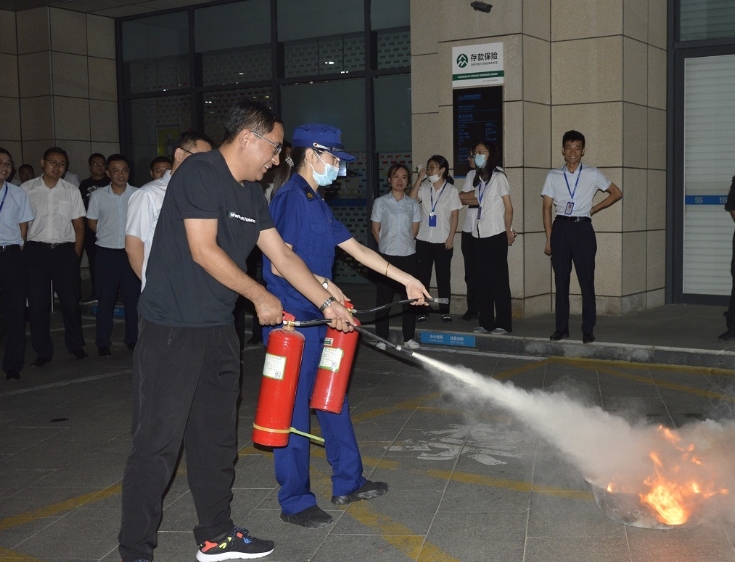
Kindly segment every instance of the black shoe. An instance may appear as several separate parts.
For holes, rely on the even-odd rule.
[[[308,528],[320,528],[330,526],[334,523],[333,517],[316,505],[314,505],[296,514],[292,515],[281,513],[280,517],[282,521]]]
[[[472,312],[468,310],[463,315],[458,318],[461,320],[466,321],[470,321],[479,318],[479,314],[475,312]]]
[[[728,329],[727,331],[719,335],[718,338],[721,341],[730,341],[735,340],[735,330],[732,330]]]
[[[442,322],[447,323],[453,322],[452,321],[452,319],[450,315],[448,314],[443,314],[441,317]]]
[[[274,549],[274,542],[269,540],[262,540],[251,536],[246,528],[235,527],[229,534],[215,541],[206,541],[200,545],[196,557],[198,561],[202,562],[241,559],[248,559],[259,558],[269,555]]]
[[[388,490],[388,484],[384,482],[374,482],[367,480],[363,486],[350,494],[341,496],[332,496],[331,501],[334,505],[343,505],[362,500],[367,500],[375,498],[385,494]]]
[[[6,371],[6,380],[18,380],[22,377],[20,377],[20,373],[18,371],[8,370],[10,371]]]
[[[81,301],[81,304],[91,304],[96,303],[99,301],[98,300],[94,292],[93,292],[86,298]]]
[[[98,350],[98,355],[103,357],[112,355],[109,347],[99,347]],[[78,359],[84,359],[81,357],[77,356]]]
[[[38,368],[42,367],[51,362],[51,358],[46,358],[39,355],[30,365],[33,368]]]
[[[595,337],[593,333],[587,333],[583,334],[583,342],[584,344],[591,343],[595,342]]]
[[[75,351],[74,350],[73,354],[77,360],[84,360],[89,358],[89,356],[83,349],[79,349]]]
[[[552,341],[558,341],[562,339],[565,339],[569,337],[569,332],[563,332],[555,331],[550,337],[551,342]]]
[[[419,314],[421,315],[417,315],[416,320],[419,323],[423,323],[427,321],[428,315],[426,314]]]
[[[135,347],[137,342],[134,342],[129,344],[128,343],[127,348],[132,352],[134,352]]]

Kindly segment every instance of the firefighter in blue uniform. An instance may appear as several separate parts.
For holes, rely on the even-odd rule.
[[[394,267],[378,254],[356,241],[340,221],[335,218],[331,210],[318,192],[318,187],[330,185],[337,177],[340,161],[353,161],[355,157],[343,151],[340,130],[326,125],[305,125],[296,128],[292,137],[293,150],[288,164],[296,171],[286,183],[276,178],[270,212],[277,230],[284,240],[305,263],[332,296],[319,309],[308,301],[286,281],[265,256],[263,271],[268,290],[280,299],[284,309],[300,320],[323,318],[321,312],[335,301],[344,302],[345,296],[330,279],[337,246],[366,266],[404,285],[409,298],[417,298],[420,305],[430,295],[417,279]],[[387,493],[387,483],[367,481],[362,475],[363,466],[350,416],[347,396],[340,414],[316,411],[324,439],[327,459],[332,468],[332,504],[339,505],[374,498]],[[316,505],[316,499],[310,488],[309,468],[310,444],[308,438],[291,434],[288,446],[274,449],[275,474],[281,487],[278,497],[282,510],[281,517],[283,521],[306,527],[324,527],[333,524],[332,517]],[[307,433],[310,429],[310,412],[309,403],[324,342],[326,326],[299,328],[305,337],[305,345],[291,426]],[[264,328],[264,338],[266,346],[272,328]]]

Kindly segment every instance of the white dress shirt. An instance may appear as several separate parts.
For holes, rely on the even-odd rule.
[[[413,223],[421,223],[421,209],[418,202],[405,194],[399,202],[391,192],[375,200],[370,221],[380,223],[379,242],[379,250],[382,254],[394,256],[408,256],[415,254],[415,241],[413,233]]]
[[[19,187],[4,181],[0,189],[0,246],[17,245],[23,245],[23,241],[20,230],[19,224],[32,221],[34,217],[29,201],[27,193]]]
[[[49,188],[44,182],[42,176],[25,182],[21,186],[28,195],[31,207],[35,218],[29,225],[27,241],[50,243],[76,242],[75,232],[71,221],[85,216],[85,210],[80,193],[78,188],[62,179],[59,179],[55,187]]]
[[[466,210],[465,218],[463,224],[462,231],[464,232],[471,233],[474,229],[477,218],[477,208],[469,208],[469,205]],[[476,173],[474,169],[471,169],[467,174],[461,189],[462,193],[475,191],[475,187],[473,185],[474,178]]]
[[[550,170],[547,175],[541,195],[551,197],[556,207],[556,215],[579,217],[589,217],[593,203],[593,198],[598,190],[607,191],[611,183],[600,170],[594,167],[587,166],[580,162],[574,173],[570,173],[565,166]],[[569,202],[574,202],[573,208],[570,214],[565,213]]]
[[[428,180],[420,185],[418,195],[422,210],[422,221],[418,232],[417,240],[433,243],[445,243],[449,236],[451,223],[451,211],[462,209],[462,204],[459,198],[458,192],[454,185],[447,182],[437,190]],[[436,215],[437,227],[429,227],[429,217],[432,211],[432,196],[435,207],[434,211]]]
[[[74,173],[67,170],[63,177],[64,180],[78,187],[80,186],[80,180],[77,174]]]
[[[472,231],[473,237],[478,238],[487,238],[505,232],[505,205],[502,198],[506,195],[510,195],[509,183],[502,168],[497,167],[487,184],[480,182],[475,188],[475,196],[478,200],[482,199],[480,205],[481,211],[480,218],[476,220],[476,224]]]

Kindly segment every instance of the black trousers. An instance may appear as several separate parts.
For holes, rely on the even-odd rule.
[[[512,314],[511,293],[509,283],[509,272],[507,260],[508,252],[508,241],[506,232],[502,232],[496,235],[485,238],[474,238],[475,274],[478,284],[479,322],[482,327],[489,331],[499,327],[509,332],[512,332]]]
[[[596,323],[596,310],[594,280],[595,259],[597,247],[595,234],[591,221],[576,222],[556,219],[553,224],[550,243],[552,255],[551,259],[555,277],[556,291],[555,303],[556,315],[556,331],[564,333],[569,331],[569,289],[572,264],[574,264],[582,295],[582,333],[592,333]]]
[[[96,256],[98,247],[96,244],[96,233],[90,229],[85,219],[84,253],[85,251],[87,255],[91,285],[94,291],[96,291]]]
[[[725,316],[727,328],[728,331],[735,331],[735,231],[733,235],[732,248],[731,273],[733,284],[728,309]]]
[[[25,318],[27,277],[25,252],[19,246],[0,252],[0,314],[5,327],[5,343],[2,364],[2,368],[5,372],[12,371],[21,371],[24,365],[25,347]]]
[[[72,243],[61,244],[54,247],[45,244],[29,241],[25,248],[27,263],[29,316],[32,347],[38,356],[49,359],[53,358],[54,350],[50,334],[51,282],[59,299],[65,330],[65,346],[71,354],[83,348],[85,343],[82,331],[80,300],[81,296],[79,258]]]
[[[479,306],[477,298],[477,285],[475,267],[476,260],[475,255],[475,251],[474,238],[470,232],[463,231],[461,237],[461,247],[464,263],[465,279],[467,294],[467,312],[474,314],[479,313]]]
[[[141,290],[141,283],[131,267],[125,249],[113,249],[98,247],[96,256],[99,267],[96,278],[95,291],[98,301],[96,324],[96,347],[110,347],[113,327],[113,318],[118,288],[122,295],[125,313],[125,332],[124,343],[127,345],[136,344],[138,336],[138,321],[137,308],[138,300]]]
[[[453,254],[453,249],[446,249],[445,243],[432,243],[416,240],[416,253],[418,260],[418,278],[428,289],[431,279],[432,269],[435,265],[436,278],[439,298],[445,298],[449,299],[451,296],[451,262]],[[449,304],[439,306],[441,314],[448,314],[450,309]]]
[[[195,541],[199,543],[220,537],[234,528],[230,513],[237,447],[236,428],[240,373],[238,340],[233,325],[207,328],[179,328],[165,327],[141,319],[139,340],[134,352],[133,377],[132,448],[125,469],[122,487],[122,521],[119,536],[119,549],[123,562],[131,562],[137,559],[152,559],[162,515],[162,497],[172,478],[182,443],[186,452],[187,477],[199,522],[194,529]]]
[[[401,284],[384,276],[380,276],[376,283],[376,305],[381,306],[392,302],[397,293],[402,301],[408,298],[405,287]],[[393,256],[380,253],[380,255],[397,268],[416,277],[418,265],[418,260],[416,254],[405,256]],[[407,341],[413,339],[415,335],[416,311],[422,308],[407,304],[403,306],[402,324],[403,340]],[[376,314],[376,334],[386,340],[389,336],[389,317],[391,309]]]

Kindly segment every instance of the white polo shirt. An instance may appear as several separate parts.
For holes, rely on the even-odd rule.
[[[96,245],[107,249],[124,249],[129,199],[139,189],[127,184],[123,193],[119,195],[115,194],[111,185],[97,189],[91,194],[86,219],[97,220],[96,239]]]
[[[473,231],[477,218],[477,209],[467,207],[463,224],[462,231],[469,233]],[[475,190],[473,183],[476,173],[474,169],[471,169],[467,174],[461,190],[462,193],[470,192],[474,192]]]
[[[165,195],[168,184],[171,178],[171,172],[167,170],[162,178],[149,182],[143,186],[132,195],[128,203],[128,209],[126,229],[126,234],[140,239],[144,244],[144,258],[142,269],[141,289],[145,287],[145,274],[153,240],[154,233]]]
[[[590,217],[594,196],[598,190],[607,191],[611,183],[600,170],[594,167],[587,166],[580,162],[574,173],[570,173],[564,164],[561,168],[549,170],[541,194],[552,198],[556,207],[556,216]],[[570,202],[574,203],[571,213],[566,213],[567,206]]]
[[[419,186],[418,195],[422,210],[422,219],[419,229],[417,240],[433,243],[445,243],[450,234],[451,212],[462,208],[462,204],[459,198],[458,192],[453,184],[446,182],[437,190],[427,179]],[[432,203],[436,217],[436,227],[429,227],[430,215],[432,211]]]
[[[28,195],[31,207],[35,217],[30,223],[27,237],[28,241],[48,243],[63,243],[76,241],[74,229],[71,221],[85,216],[85,210],[79,189],[61,178],[54,188],[47,187],[42,176],[25,182],[21,186]]]
[[[487,184],[480,182],[475,189],[475,195],[480,203],[480,217],[476,222],[472,232],[474,238],[487,238],[505,232],[505,205],[502,198],[510,193],[508,180],[502,168],[497,167]]]

